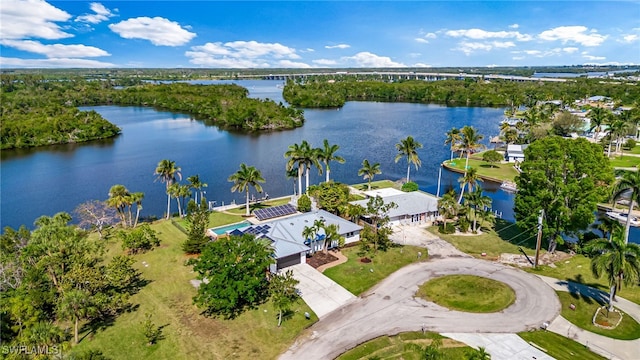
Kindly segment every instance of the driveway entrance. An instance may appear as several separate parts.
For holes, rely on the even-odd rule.
[[[303,299],[316,314],[320,318],[356,299],[356,297],[345,289],[309,265],[307,264],[299,264],[286,268],[293,270],[294,277],[300,282],[298,288]]]

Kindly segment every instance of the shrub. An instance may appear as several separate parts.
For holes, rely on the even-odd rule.
[[[410,192],[417,191],[419,188],[417,183],[413,182],[408,182],[403,184],[401,190],[405,192]]]
[[[151,249],[154,247],[159,246],[160,242],[156,235],[156,233],[147,223],[129,231],[124,231],[120,232],[120,237],[122,241],[122,248],[127,250],[133,254],[146,251]]]
[[[625,143],[624,146],[625,148],[630,149],[630,150],[634,148],[637,144],[636,140],[632,139],[628,139]]]
[[[298,211],[303,212],[307,212],[311,211],[311,201],[309,197],[305,194],[304,194],[299,197],[297,204],[298,208]]]
[[[455,226],[451,223],[444,223],[439,225],[439,232],[443,234],[451,234],[455,233]]]
[[[460,231],[463,232],[467,232],[469,229],[470,225],[470,221],[465,217],[460,217],[458,221],[458,226]]]

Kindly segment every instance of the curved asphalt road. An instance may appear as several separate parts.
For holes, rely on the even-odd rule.
[[[332,359],[361,343],[382,335],[391,335],[406,331],[414,331],[423,329],[436,332],[465,333],[513,333],[538,328],[545,321],[551,322],[559,313],[561,306],[552,288],[548,286],[538,277],[508,266],[459,255],[455,257],[447,257],[409,265],[394,273],[356,300],[329,314],[304,332],[280,359]],[[452,311],[432,303],[413,297],[419,285],[433,278],[451,274],[468,274],[486,277],[506,283],[513,288],[516,294],[516,303],[499,313],[479,314]]]

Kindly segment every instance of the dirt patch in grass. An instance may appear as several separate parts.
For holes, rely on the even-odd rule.
[[[322,252],[316,252],[316,253],[306,259],[307,264],[311,266],[316,269],[321,266],[332,262],[338,260],[338,258],[329,253],[326,254]]]

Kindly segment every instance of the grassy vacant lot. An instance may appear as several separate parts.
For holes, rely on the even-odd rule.
[[[200,310],[191,303],[196,291],[188,281],[196,277],[189,266],[183,266],[187,258],[179,248],[186,236],[168,221],[162,221],[151,225],[159,234],[161,246],[150,252],[134,256],[136,266],[149,283],[130,299],[136,310],[119,316],[113,323],[94,333],[83,332],[84,337],[76,350],[100,349],[107,357],[114,359],[240,359],[275,358],[289,346],[302,329],[312,324],[317,318],[313,314],[311,320],[305,320],[304,312],[314,313],[305,303],[300,301],[293,308],[294,314],[278,329],[276,313],[270,301],[232,320],[213,319],[200,315]],[[142,329],[145,313],[150,313],[155,324],[162,327],[163,339],[157,344],[146,347]],[[120,244],[112,243],[109,247],[111,252],[121,252]]]
[[[378,181],[372,181],[371,184],[371,189],[373,190],[385,188],[389,188],[396,187],[396,185],[393,181],[387,180],[380,180]],[[368,190],[368,183],[363,183],[359,184],[355,184],[351,186],[359,190],[366,191]]]
[[[632,318],[624,313],[621,323],[614,329],[604,329],[593,325],[592,319],[597,309],[607,302],[600,299],[597,300],[586,296],[582,296],[578,294],[560,291],[557,291],[557,293],[562,305],[561,315],[576,326],[594,333],[617,339],[626,340],[631,340],[640,338],[640,325]],[[575,304],[575,310],[569,309],[571,304]]]
[[[500,182],[507,180],[513,182],[518,173],[514,168],[512,163],[495,163],[491,164],[482,160],[481,154],[474,154],[469,160],[469,166],[472,167],[477,168],[478,175]],[[464,172],[464,170],[466,159],[455,159],[452,161],[444,161],[445,166]]]
[[[447,308],[460,311],[478,313],[484,313],[497,312],[506,308],[515,302],[515,292],[507,285],[498,281],[482,277],[470,275],[449,275],[433,279],[421,285],[418,290],[417,296]]]
[[[496,220],[495,230],[489,230],[483,229],[484,234],[476,235],[468,235],[440,234],[437,227],[430,227],[428,230],[453,245],[458,249],[473,256],[481,258],[496,259],[503,253],[507,253],[518,254],[520,246],[529,256],[535,256],[535,235],[529,235],[522,232],[515,224],[499,219]],[[482,253],[486,253],[485,257],[480,256]]]
[[[378,359],[394,359],[417,360],[421,359],[418,352],[406,346],[409,344],[415,344],[421,347],[428,345],[434,340],[439,339],[443,342],[441,350],[445,359],[467,359],[466,354],[472,349],[463,343],[444,337],[436,333],[409,332],[399,334],[395,336],[385,336],[374,339],[364,343],[354,348],[339,356],[337,360]]]
[[[616,156],[612,156],[609,160],[611,164],[611,166],[616,167],[635,167],[639,165],[640,165],[640,157],[636,156],[629,156],[625,155],[621,157]]]
[[[530,268],[523,269],[526,271],[563,280],[572,281],[590,286],[608,293],[609,289],[608,282],[603,275],[599,280],[594,277],[590,269],[590,259],[582,255],[575,255],[569,259],[555,263],[554,266],[540,266],[536,269]],[[640,304],[640,286],[623,286],[618,293],[619,296],[635,303]]]
[[[595,353],[591,352],[588,348],[581,344],[565,337],[548,331],[532,331],[519,333],[517,334],[526,341],[534,344],[546,350],[546,353],[557,360],[573,360],[577,359],[586,360],[594,360],[605,359],[605,358]]]
[[[392,273],[404,266],[416,261],[427,260],[427,254],[426,249],[412,246],[395,246],[384,252],[379,251],[373,256],[368,256],[373,261],[369,263],[364,263],[360,262],[360,256],[356,255],[360,249],[356,246],[342,249],[342,253],[348,257],[348,261],[340,265],[325,270],[324,274],[345,288],[356,296],[362,293]],[[421,260],[418,259],[418,252],[422,253]]]

